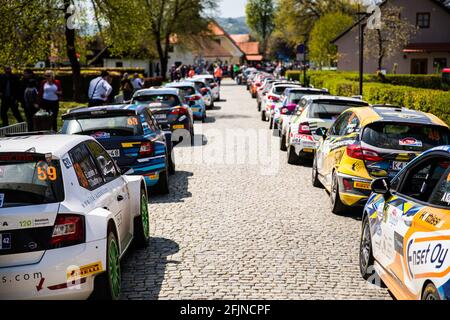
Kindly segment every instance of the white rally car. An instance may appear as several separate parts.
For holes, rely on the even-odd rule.
[[[362,107],[369,106],[369,104],[359,99],[344,97],[325,95],[308,95],[303,97],[300,103],[304,110],[294,114],[291,119],[286,138],[287,162],[294,165],[300,164],[305,160],[312,160],[319,142],[320,136],[316,134],[316,129],[321,128],[325,128],[329,129],[334,123],[341,113],[350,108],[355,107]]]
[[[0,299],[85,299],[91,296],[103,299],[116,299],[120,297],[121,284],[120,260],[134,239],[138,246],[144,247],[148,244],[149,232],[148,204],[145,181],[141,176],[123,176],[112,159],[99,143],[90,137],[74,135],[31,135],[0,138],[0,247]]]
[[[212,92],[212,96],[214,101],[220,101],[220,87],[216,81],[213,75],[205,74],[203,75],[196,75],[192,78],[195,79],[200,79],[205,81],[206,83],[210,88]]]

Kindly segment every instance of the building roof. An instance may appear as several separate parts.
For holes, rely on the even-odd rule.
[[[231,34],[230,36],[233,40],[234,41],[239,44],[240,43],[246,42],[250,42],[250,35],[248,34]]]
[[[238,43],[238,45],[243,52],[247,55],[257,55],[260,53],[259,50],[259,42],[246,42],[244,43]]]
[[[246,55],[246,59],[249,61],[254,61],[256,62],[261,61],[263,60],[263,56],[261,55]]]

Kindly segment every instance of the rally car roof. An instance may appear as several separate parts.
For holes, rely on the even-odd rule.
[[[357,114],[361,121],[361,125],[365,126],[371,123],[381,121],[403,123],[408,123],[428,125],[438,125],[448,127],[446,123],[434,115],[420,111],[408,109],[404,107],[385,105],[376,105],[366,108],[355,108],[349,109]]]
[[[84,141],[95,140],[92,137],[79,135],[73,135],[52,134],[48,135],[36,135],[24,136],[4,137],[0,138],[0,152],[34,152],[40,154],[44,154],[51,153],[54,157],[60,158],[77,145]]]
[[[133,98],[145,95],[153,95],[164,94],[179,95],[179,90],[175,88],[170,88],[164,87],[166,88],[154,88],[144,89],[136,91],[134,95],[133,94]]]
[[[175,88],[186,87],[190,87],[195,88],[195,86],[193,82],[187,81],[182,81],[178,82],[175,82],[169,83],[164,86],[167,88]]]
[[[142,106],[125,104],[123,105],[113,105],[105,106],[87,107],[83,107],[72,109],[62,116],[63,121],[64,120],[76,117],[83,115],[93,115],[111,114],[115,113],[126,114],[135,114],[138,109],[144,107]]]

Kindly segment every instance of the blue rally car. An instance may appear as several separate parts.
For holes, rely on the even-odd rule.
[[[195,119],[205,122],[206,118],[206,105],[202,95],[196,88],[193,82],[186,81],[177,82],[169,83],[164,86],[167,88],[175,88],[180,91],[180,95],[184,97],[192,111]]]
[[[172,151],[171,132],[162,131],[148,106],[125,105],[79,108],[71,110],[62,117],[64,121],[62,130],[62,134],[75,134],[88,135],[95,138],[108,152],[115,160],[123,173],[131,175],[140,175],[144,176],[147,186],[154,188],[156,192],[163,194],[169,193],[169,174],[175,173],[175,167],[172,157]]]

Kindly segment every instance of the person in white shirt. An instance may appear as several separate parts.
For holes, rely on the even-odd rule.
[[[110,85],[111,79],[109,73],[106,71],[102,71],[101,75],[90,82],[88,94],[89,98],[89,107],[97,106],[101,106],[107,102],[109,97],[112,92],[112,86]]]
[[[142,89],[144,85],[144,83],[143,79],[141,79],[137,73],[135,73],[132,80],[132,84],[135,92],[136,91]]]

